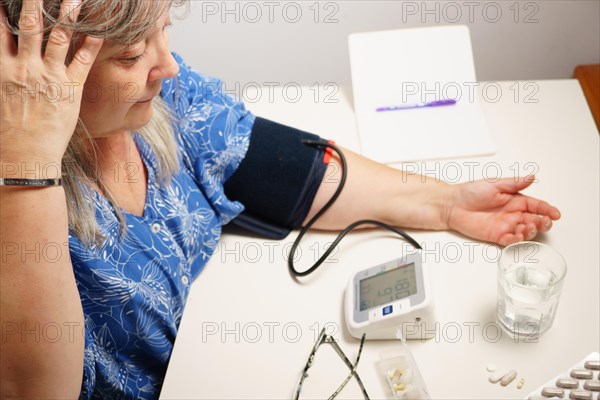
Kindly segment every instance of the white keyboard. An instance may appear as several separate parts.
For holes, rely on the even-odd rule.
[[[597,351],[590,354],[571,368],[566,370],[537,389],[529,394],[525,399],[530,400],[564,399],[585,400],[600,400],[600,355]]]

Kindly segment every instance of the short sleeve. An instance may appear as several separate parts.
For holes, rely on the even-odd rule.
[[[163,80],[161,96],[173,110],[175,119],[175,131],[183,164],[193,174],[196,181],[215,210],[220,216],[224,225],[241,213],[245,209],[240,202],[228,200],[224,192],[223,185],[238,167],[248,150],[251,132],[255,117],[245,107],[243,103],[226,94],[222,80],[206,76],[188,67],[179,55],[172,53],[180,68],[176,78]]]

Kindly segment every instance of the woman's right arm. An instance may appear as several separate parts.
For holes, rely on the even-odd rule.
[[[0,358],[0,398],[23,397],[78,398],[81,387],[84,353],[84,324],[82,308],[69,255],[68,238],[68,222],[65,194],[62,187],[39,188],[0,186],[0,311],[1,325]],[[21,14],[18,48],[7,26],[5,10],[0,5],[0,77],[2,93],[0,123],[0,178],[60,178],[61,160],[76,125],[80,107],[83,84],[103,41],[86,37],[69,66],[64,65],[72,35],[65,29],[56,27],[52,30],[44,55],[42,55],[42,0],[24,0]],[[62,1],[61,15],[74,9],[79,1]]]

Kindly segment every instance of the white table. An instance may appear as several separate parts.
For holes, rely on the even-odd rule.
[[[536,104],[513,98],[515,82],[501,82],[504,95],[497,103],[482,102],[482,107],[499,149],[494,156],[415,165],[443,178],[456,179],[451,161],[464,167],[460,180],[491,176],[499,166],[504,176],[535,171],[539,181],[525,193],[548,200],[560,209],[563,215],[551,232],[538,238],[563,253],[569,268],[554,326],[535,343],[516,342],[504,334],[495,341],[496,266],[493,260],[499,249],[449,232],[410,232],[429,251],[425,261],[432,265],[432,282],[440,330],[433,340],[408,342],[433,399],[518,399],[600,347],[599,203],[599,136],[579,85],[575,80],[537,81]],[[298,284],[287,271],[286,256],[295,233],[282,242],[225,234],[216,253],[192,287],[162,392],[162,399],[289,399],[320,328],[325,324],[336,329],[341,347],[351,359],[355,357],[359,342],[346,332],[343,314],[343,293],[350,276],[357,271],[397,257],[407,245],[383,231],[351,233],[342,243],[335,259]],[[304,88],[299,103],[286,102],[278,91],[272,99],[263,94],[261,101],[247,105],[256,114],[329,137],[349,149],[359,150],[350,97],[344,90],[334,96],[338,103],[315,101],[315,89]],[[331,348],[321,347],[306,383],[302,398],[325,398],[336,388],[348,371]],[[375,367],[380,351],[398,346],[394,341],[367,341],[358,370],[372,399],[390,397]],[[299,265],[307,266],[335,235],[315,232],[304,239]],[[519,391],[514,382],[508,388],[488,383],[487,364],[495,363],[499,370],[516,369],[526,385]],[[340,398],[361,398],[357,383],[350,381]]]

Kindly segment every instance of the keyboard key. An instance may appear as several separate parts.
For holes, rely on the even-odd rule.
[[[589,380],[593,379],[593,375],[592,371],[583,369],[573,369],[570,375],[572,378]]]
[[[575,400],[591,400],[593,399],[592,394],[591,392],[584,390],[575,390],[570,392],[570,397],[568,398]]]
[[[600,381],[598,380],[589,380],[584,382],[584,389],[591,391],[598,392],[600,392]]]
[[[563,379],[558,379],[556,382],[556,386],[560,388],[571,389],[578,388],[579,386],[579,381],[576,379],[569,379],[565,378]]]
[[[552,397],[556,397],[563,398],[565,393],[563,389],[559,388],[549,387],[547,387],[542,390],[542,396],[547,397],[545,398]]]

